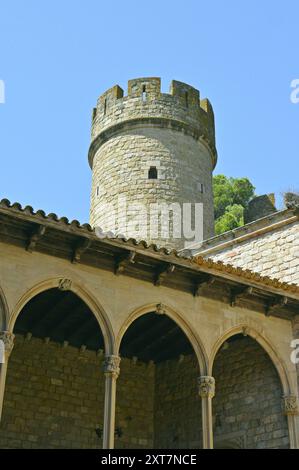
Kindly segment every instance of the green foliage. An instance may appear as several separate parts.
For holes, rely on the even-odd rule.
[[[253,197],[255,188],[249,180],[248,178],[237,178],[227,177],[223,175],[217,175],[213,177],[213,182],[215,217],[215,226],[216,234],[219,234],[237,227],[244,225],[244,212],[249,202]]]
[[[227,207],[225,213],[221,216],[215,221],[215,231],[216,235],[220,234],[224,232],[228,231],[240,226],[244,225],[244,206],[237,204]]]

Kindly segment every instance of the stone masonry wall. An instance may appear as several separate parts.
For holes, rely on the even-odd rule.
[[[58,344],[33,338],[29,341],[17,335],[15,346],[9,361],[2,420],[0,426],[0,448],[101,448],[102,442],[95,432],[96,428],[101,428],[103,423],[104,393],[104,378],[102,370],[103,357],[91,351],[80,353],[78,349],[69,346],[65,348]],[[121,373],[117,382],[116,419],[116,430],[122,434],[116,437],[115,448],[156,448],[199,447],[201,440],[200,402],[197,394],[196,381],[198,375],[194,358],[185,357],[183,362],[169,361],[157,366],[123,358],[121,362]]]
[[[215,446],[230,446],[232,441],[237,446],[244,448],[289,448],[289,443],[287,419],[282,410],[282,389],[278,375],[274,366],[264,350],[253,339],[247,338],[237,339],[227,344],[227,348],[222,348],[218,353],[215,360],[213,375],[216,382],[216,392],[213,402],[214,430]]]
[[[133,449],[144,448],[153,448],[154,428],[153,416],[154,408],[154,382],[155,366],[150,364],[146,364],[139,361],[135,362],[124,357],[121,361],[121,372],[117,382],[116,413],[116,428],[120,427],[123,431],[123,435],[115,440],[115,448],[129,448]]]
[[[91,351],[80,353],[78,349],[69,346],[65,348],[56,343],[47,343],[34,337],[29,341],[18,335],[9,361],[2,419],[0,426],[0,448],[102,448],[102,439],[97,436],[95,429],[103,426],[104,394],[104,378],[102,370],[103,357]],[[152,419],[152,404],[153,395],[149,383],[152,373],[145,365],[137,366],[131,361],[124,359],[122,365],[124,380],[119,379],[117,408],[119,412],[115,426],[123,428],[123,436],[116,441],[116,446],[125,447],[129,444],[133,447],[150,447],[152,435],[152,429],[149,424]],[[134,419],[131,423],[127,421],[129,410]]]
[[[29,341],[18,335],[9,363],[2,421],[0,427],[0,448],[101,448],[102,442],[94,430],[103,425],[104,387],[104,378],[102,370],[103,357],[91,351],[80,353],[78,349],[57,344],[33,338]],[[157,365],[122,358],[121,371],[117,385],[116,416],[116,430],[121,432],[115,443],[115,448],[200,448],[202,444],[201,421],[201,405],[197,389],[198,368],[194,356],[187,356],[181,359],[168,361]],[[227,349],[222,349],[217,355],[213,374],[216,381],[216,395],[213,401],[216,446],[221,439],[237,435],[241,447],[288,447],[288,433],[286,417],[282,414],[281,401],[282,392],[279,379],[272,363],[265,352],[252,340],[248,338],[230,342]]]
[[[41,340],[33,338],[29,341],[17,335],[15,345],[9,360],[2,420],[0,427],[0,448],[19,448],[101,448],[101,440],[97,437],[95,430],[98,425],[103,422],[104,392],[103,374],[101,370],[102,360],[89,350],[80,355],[78,348],[65,347],[51,342],[47,344]]]
[[[215,261],[222,261],[244,269],[248,269],[269,277],[278,279],[285,282],[299,284],[299,222],[297,222],[287,225],[275,230],[234,245],[227,248],[220,252],[209,254],[207,256]]]
[[[198,392],[197,380],[199,373],[196,358],[193,356],[186,356],[180,360],[167,361],[157,365],[156,370],[155,401],[155,448],[165,449],[170,448],[197,449],[202,447],[201,401]]]
[[[121,374],[118,380],[118,386],[116,406],[116,426],[119,426],[125,431],[121,439],[116,439],[116,448],[154,448],[158,449],[191,448],[200,448],[202,444],[201,435],[201,405],[197,390],[198,367],[194,356],[188,356],[180,360],[171,360],[155,365],[138,362],[134,364],[126,359],[122,360]],[[136,401],[136,395],[142,396],[142,407],[140,401]]]

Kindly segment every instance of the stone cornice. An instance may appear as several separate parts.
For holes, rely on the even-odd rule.
[[[193,258],[184,256],[176,251],[132,239],[115,239],[109,238],[99,239],[92,228],[88,224],[80,225],[78,221],[69,222],[65,217],[60,219],[54,214],[47,215],[42,211],[34,212],[32,208],[28,206],[23,209],[19,203],[11,205],[9,201],[3,199],[0,203],[0,241],[8,244],[17,245],[25,248],[29,245],[26,230],[31,235],[34,227],[41,224],[47,228],[40,242],[36,241],[35,252],[48,253],[53,256],[68,257],[71,250],[70,262],[73,262],[73,247],[82,242],[82,236],[88,240],[88,249],[82,253],[79,262],[85,264],[90,264],[115,271],[115,264],[120,258],[135,252],[134,263],[127,263],[122,272],[139,278],[143,276],[154,283],[157,279],[157,273],[168,272],[169,265],[174,266],[173,272],[163,278],[163,283],[167,287],[169,282],[175,288],[181,288],[179,277],[186,274],[190,288],[190,292],[194,293],[195,287],[205,281],[206,276],[213,277],[219,283],[231,285],[230,289],[237,287],[252,286],[254,296],[257,290],[267,295],[267,301],[280,305],[279,298],[286,296],[299,302],[299,286],[264,277],[254,272],[204,258],[200,256]],[[106,267],[100,259],[108,249],[112,265]],[[144,259],[153,266],[151,272],[143,273],[142,269]],[[203,283],[204,289],[214,288],[215,283]],[[283,310],[288,311],[291,305],[283,302],[287,307]],[[194,283],[192,287],[190,276],[194,277]],[[53,236],[55,232],[55,243],[53,247]],[[72,249],[66,248],[67,242]],[[61,247],[59,242],[61,238]]]
[[[199,127],[197,128],[191,125],[173,118],[167,117],[142,116],[134,119],[129,119],[116,123],[100,132],[91,143],[88,154],[88,158],[90,166],[92,169],[94,155],[101,146],[117,133],[131,129],[137,129],[145,126],[172,129],[189,135],[198,140],[207,148],[211,156],[213,168],[215,168],[217,161],[217,151],[215,145],[211,142],[203,129]]]

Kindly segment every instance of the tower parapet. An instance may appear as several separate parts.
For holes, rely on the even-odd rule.
[[[152,77],[132,79],[128,83],[128,91],[127,96],[117,84],[99,97],[96,108],[93,108],[91,142],[89,153],[89,161],[93,174],[90,219],[91,225],[99,227],[105,232],[123,233],[125,227],[125,235],[176,248],[186,247],[184,237],[169,237],[160,230],[163,223],[159,223],[159,230],[152,230],[150,208],[156,204],[176,205],[182,207],[187,204],[201,203],[203,207],[203,219],[202,238],[208,238],[214,235],[214,220],[212,186],[212,172],[217,160],[217,153],[215,145],[215,129],[213,109],[208,99],[200,100],[200,92],[190,85],[177,81],[171,81],[170,93],[161,93],[161,78]],[[145,207],[147,213],[138,220],[141,236],[136,235],[136,231],[127,207],[131,204]],[[119,211],[119,197],[126,198],[126,209]],[[194,213],[191,221],[194,226],[195,218]]]
[[[134,121],[147,121],[154,125],[175,128],[190,134],[204,142],[210,150],[214,166],[216,165],[217,155],[215,144],[215,129],[213,109],[208,99],[200,100],[200,91],[187,84],[173,80],[170,87],[170,93],[161,93],[161,79],[156,77],[132,79],[128,81],[128,93],[126,97],[122,88],[116,85],[106,91],[99,97],[96,108],[93,109],[92,122],[92,142],[89,153],[89,162],[92,168],[93,156],[98,147],[115,131],[125,128],[124,124],[128,121],[127,125],[134,125]]]

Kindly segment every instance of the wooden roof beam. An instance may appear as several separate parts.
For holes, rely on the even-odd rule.
[[[73,252],[72,259],[72,263],[75,264],[79,262],[80,262],[82,254],[89,248],[90,248],[92,241],[86,237],[78,242]]]
[[[124,347],[130,354],[142,350],[145,344],[151,343],[159,334],[161,330],[166,326],[159,322],[158,324],[154,321],[150,321],[147,326],[147,328],[136,332],[136,337],[127,343]],[[165,317],[165,324],[167,324],[168,318]]]
[[[203,287],[209,287],[213,285],[216,279],[214,276],[210,275],[205,275],[207,276],[203,276],[200,280],[197,280],[195,284],[193,293],[194,297],[196,297],[200,296]]]
[[[155,276],[154,285],[156,286],[160,286],[167,277],[175,271],[175,265],[171,264],[168,264],[166,268],[159,269]]]
[[[280,297],[275,297],[273,300],[273,298],[269,301],[266,303],[265,314],[266,316],[270,316],[277,308],[282,308],[286,306],[289,302],[289,300],[286,296],[282,296]]]
[[[253,292],[253,287],[249,286],[243,286],[245,287],[237,288],[232,288],[230,292],[230,303],[232,307],[234,307],[239,299],[243,298],[244,296],[251,295]]]
[[[71,296],[70,293],[66,293],[63,297],[57,298],[51,301],[50,305],[49,305],[48,309],[36,317],[28,323],[27,327],[28,331],[32,331],[42,322],[44,322],[50,318],[55,311],[64,309],[64,306],[68,301]]]
[[[61,309],[60,317],[59,320],[53,323],[53,326],[50,327],[48,331],[48,336],[51,338],[59,329],[63,329],[64,326],[72,316],[77,314],[79,312],[84,308],[86,308],[85,304],[82,305],[81,301],[79,304],[74,306],[73,308]]]
[[[136,253],[135,251],[130,251],[127,254],[117,257],[115,265],[115,270],[114,268],[115,275],[119,275],[124,272],[127,266],[135,263],[135,259]]]
[[[34,251],[38,242],[45,233],[46,231],[46,226],[44,225],[38,225],[36,229],[32,232],[29,238],[26,248],[27,251],[31,253]]]

